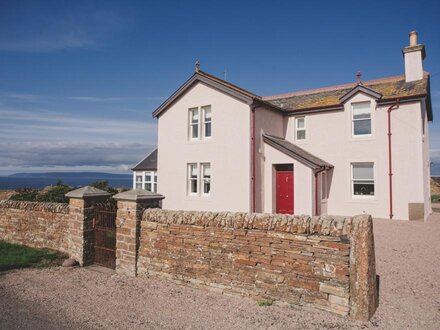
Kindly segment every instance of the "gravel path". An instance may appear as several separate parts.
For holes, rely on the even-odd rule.
[[[61,268],[20,270],[0,274],[0,329],[126,329],[130,328],[161,329],[323,329],[373,328],[394,329],[438,329],[440,322],[440,213],[433,215],[427,223],[405,222],[391,222],[384,220],[375,220],[376,255],[381,284],[380,306],[370,323],[360,323],[321,311],[278,306],[260,307],[253,300],[235,296],[227,296],[178,285],[162,280],[113,276],[83,268],[69,269]]]

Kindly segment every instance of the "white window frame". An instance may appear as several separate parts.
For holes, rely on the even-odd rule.
[[[351,172],[351,195],[353,199],[375,199],[376,195],[376,183],[375,176],[376,178],[375,171],[375,163],[373,162],[354,162],[350,164]],[[354,165],[367,165],[365,164],[370,164],[372,165],[373,173],[373,180],[365,179],[357,179],[355,180],[353,176],[353,172]],[[354,191],[354,187],[355,181],[358,182],[366,182],[373,181],[374,193],[374,195],[355,195]]]
[[[306,117],[304,116],[300,116],[302,117],[295,117],[295,141],[301,142],[307,140],[307,134]],[[298,132],[301,132],[299,131],[304,131],[305,135],[304,139],[298,139]],[[298,123],[300,119],[303,119],[304,123],[304,128],[298,128]]]
[[[200,123],[201,121],[199,107],[193,107],[188,109],[188,119],[189,139],[194,141],[195,140],[199,140],[200,138]],[[197,115],[197,123],[192,123],[193,113],[196,113]],[[197,137],[194,137],[193,135],[194,129],[193,131],[193,126],[196,126],[197,128]]]
[[[373,133],[373,124],[372,115],[371,102],[369,101],[363,101],[361,102],[357,102],[351,103],[351,122],[352,130],[351,128],[352,133],[352,137],[354,138],[371,137]],[[363,103],[367,104],[368,102],[370,113],[370,133],[368,134],[355,134],[355,121],[359,121],[368,120],[366,119],[354,119],[354,106],[357,104],[361,104]]]
[[[201,176],[201,189],[200,189],[202,196],[210,196],[212,187],[211,182],[212,184],[212,170],[211,163],[202,163],[200,164]],[[208,193],[205,193],[205,173],[206,167],[209,167],[210,174],[209,175],[209,179],[210,189]]]
[[[202,121],[202,138],[205,139],[210,139],[212,136],[212,106],[210,105],[206,105],[201,107],[201,111],[202,117],[201,115]],[[205,115],[207,109],[209,109],[211,116],[208,122],[207,119],[206,121]],[[210,136],[206,136],[206,124],[210,124]]]
[[[152,192],[157,192],[157,172],[155,171],[145,171],[144,174],[144,184],[143,189]],[[147,188],[147,184],[150,184],[151,190],[148,190]],[[148,175],[150,176],[150,180],[147,181],[147,180],[146,176]]]
[[[135,176],[134,185],[134,189],[143,189],[143,172],[135,172],[134,178]],[[138,184],[140,184],[140,187],[138,187]],[[140,178],[140,180],[137,179]]]
[[[198,195],[200,191],[199,187],[200,185],[199,178],[200,180],[199,169],[199,164],[197,163],[188,163],[187,166],[187,192],[188,196],[198,196]],[[195,166],[196,172],[196,177],[194,180],[191,176],[192,170],[191,172],[192,166]],[[195,180],[196,182],[196,192],[192,192],[191,189],[192,185],[190,184]]]

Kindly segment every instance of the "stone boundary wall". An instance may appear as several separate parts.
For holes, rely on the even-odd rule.
[[[69,210],[69,204],[59,203],[50,203],[2,200],[0,203],[0,239],[10,243],[21,244],[37,248],[48,248],[57,250],[63,252],[68,252],[68,227],[70,219]]]
[[[326,216],[314,217],[264,214],[194,212],[147,209],[142,216],[137,262],[137,275],[165,277],[170,280],[207,288],[224,293],[242,294],[260,300],[273,300],[295,305],[315,307],[360,320],[369,320],[377,308],[378,296],[376,281],[372,216],[338,217]]]

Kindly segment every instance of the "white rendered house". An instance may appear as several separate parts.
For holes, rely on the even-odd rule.
[[[378,218],[390,218],[406,220],[425,219],[431,212],[429,181],[430,175],[428,122],[433,120],[430,97],[429,74],[423,71],[424,45],[417,44],[417,33],[410,33],[410,46],[403,48],[405,75],[342,85],[266,97],[262,97],[199,70],[152,113],[158,120],[157,191],[165,196],[163,203],[164,209],[287,213],[316,215],[321,214],[350,215],[368,213]],[[134,186],[144,187],[144,181],[134,172]]]

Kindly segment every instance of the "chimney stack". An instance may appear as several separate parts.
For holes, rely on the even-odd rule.
[[[419,80],[423,78],[423,61],[426,55],[425,52],[425,47],[423,44],[419,44],[417,39],[418,35],[416,31],[409,32],[409,46],[402,49],[404,57],[405,67],[405,81],[408,82]]]

